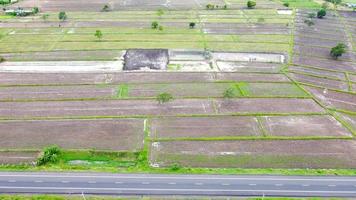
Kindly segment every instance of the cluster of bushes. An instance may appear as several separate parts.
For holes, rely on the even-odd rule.
[[[314,13],[309,13],[307,19],[304,20],[304,24],[305,23],[309,26],[315,25],[314,24],[313,18],[314,19],[316,17],[320,19],[324,18],[326,15],[326,9],[322,8],[324,9],[320,9],[316,14]]]
[[[161,25],[156,21],[155,21],[151,23],[151,28],[153,29],[157,29],[162,31],[164,29],[162,25]]]
[[[249,0],[247,3],[247,7],[250,9],[251,9],[255,8],[256,4],[256,2],[254,1]]]
[[[0,0],[0,5],[4,5],[9,4],[12,2],[9,0]]]
[[[60,155],[62,151],[59,147],[54,145],[55,146],[46,147],[43,152],[41,156],[37,159],[36,165],[39,166],[44,166],[42,165],[57,163],[59,160],[59,155]]]
[[[222,6],[211,4],[207,4],[206,7],[207,11],[208,10],[223,9],[226,10],[228,8],[226,4]]]
[[[16,9],[11,12],[6,12],[7,15],[18,16],[22,17],[31,15],[35,15],[36,14],[40,12],[38,11],[40,11],[38,7],[35,7],[30,10],[26,10],[22,8],[20,8],[20,7]]]

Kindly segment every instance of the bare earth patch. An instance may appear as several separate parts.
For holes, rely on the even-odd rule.
[[[29,164],[35,161],[36,161],[39,152],[31,151],[27,152],[17,151],[2,151],[4,152],[0,152],[0,164]]]
[[[44,147],[55,144],[67,149],[85,149],[110,150],[117,151],[121,150],[132,151],[137,151],[142,148],[144,135],[143,131],[144,119],[123,119],[113,120],[110,119],[106,120],[73,120],[39,121],[4,121],[0,122],[0,136],[2,139],[0,143],[1,148],[10,149],[14,148],[21,149],[41,149]]]

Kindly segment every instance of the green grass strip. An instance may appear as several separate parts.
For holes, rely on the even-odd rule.
[[[122,98],[127,98],[128,96],[128,92],[129,88],[127,84],[122,84],[118,86],[116,97],[117,98],[121,99]]]

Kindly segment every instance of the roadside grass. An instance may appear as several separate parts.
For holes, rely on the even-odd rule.
[[[314,9],[321,8],[321,5],[312,0],[280,0],[284,3],[289,3],[289,7],[293,8],[306,9]]]

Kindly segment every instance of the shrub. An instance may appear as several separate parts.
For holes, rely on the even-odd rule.
[[[39,13],[39,11],[40,11],[38,7],[34,7],[32,10],[32,13],[35,14]]]
[[[5,62],[7,60],[3,57],[0,57],[0,63]]]
[[[342,54],[346,52],[346,45],[342,43],[337,44],[335,47],[334,47],[331,49],[330,54],[334,59],[336,59],[341,56],[342,56]]]
[[[194,22],[190,22],[189,24],[189,28],[192,29],[194,29],[196,25],[196,23]]]
[[[287,2],[283,4],[285,7],[289,7],[289,3]]]
[[[181,169],[181,166],[177,163],[175,163],[170,166],[170,171],[177,171]]]
[[[49,17],[49,14],[43,14],[42,17],[42,18],[45,22]]]
[[[206,9],[211,10],[212,10],[216,7],[212,4],[207,4],[206,7]]]
[[[324,9],[322,9],[317,12],[317,16],[320,20],[321,19],[325,16],[326,16],[326,10]]]
[[[158,95],[157,94],[156,100],[161,104],[168,102],[172,100],[173,100],[173,96],[171,94],[167,93],[162,93]]]
[[[66,12],[62,11],[58,13],[60,14],[58,16],[59,20],[64,21],[67,19],[67,16]]]
[[[247,3],[247,7],[251,9],[255,7],[256,6],[256,2],[254,1],[248,1]]]
[[[163,29],[165,28],[161,25],[157,28],[161,31],[165,30]]]
[[[105,4],[102,9],[101,11],[104,12],[109,12],[110,10],[110,9],[109,5]]]
[[[45,148],[44,151],[41,156],[37,159],[37,163],[35,163],[39,166],[45,165],[47,164],[54,163],[58,162],[59,158],[60,153],[61,155],[61,150],[58,146],[54,145],[55,146],[50,146]]]
[[[103,36],[102,32],[100,30],[96,30],[95,34],[93,35],[96,37],[100,40]]]
[[[257,21],[260,23],[264,22],[266,20],[264,18],[260,17],[260,19],[259,17]]]
[[[155,21],[151,23],[151,28],[153,29],[157,29],[159,27],[159,23],[156,21]]]
[[[227,8],[228,8],[226,4],[223,6],[224,11],[225,10],[227,10]]]

